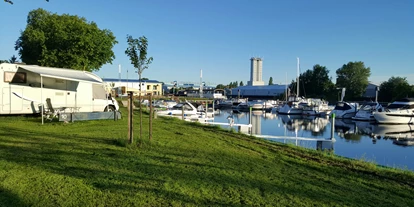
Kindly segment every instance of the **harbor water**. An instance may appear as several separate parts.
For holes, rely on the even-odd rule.
[[[399,168],[414,171],[414,125],[380,125],[367,122],[348,120],[335,119],[334,126],[334,137],[337,141],[333,143],[334,153],[337,155],[355,159],[363,160],[385,166]],[[251,119],[252,129],[252,134],[288,137],[300,137],[325,139],[331,137],[331,121],[329,118],[308,116],[293,115],[280,115],[276,113],[267,113],[260,111],[253,111]],[[214,122],[229,122],[229,118],[232,118],[235,124],[249,124],[250,119],[249,112],[240,112],[236,113],[231,110],[216,111]],[[311,141],[279,138],[271,140],[280,142],[289,143],[303,147],[316,149],[317,141]]]

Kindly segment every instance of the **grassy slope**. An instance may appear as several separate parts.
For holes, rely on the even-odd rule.
[[[154,121],[154,133],[152,142],[147,142],[147,115],[145,118],[142,146],[124,146],[127,133],[127,118],[117,121],[90,121],[65,124],[59,122],[40,125],[40,118],[8,117],[0,117],[0,206],[168,206],[199,206],[203,205],[224,206],[244,206],[248,205],[289,206],[411,206],[414,199],[414,175],[410,172],[379,168],[372,164],[338,158],[333,156],[280,144],[276,144],[235,133],[230,133],[215,127],[209,127],[192,124],[173,119],[159,118]],[[135,124],[135,138],[138,134],[138,124]]]

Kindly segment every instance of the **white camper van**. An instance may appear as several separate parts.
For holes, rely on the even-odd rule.
[[[90,112],[113,111],[119,109],[117,102],[105,90],[102,79],[98,76],[92,73],[78,70],[57,68],[43,67],[34,65],[14,64],[4,63],[0,65],[0,114],[29,114],[40,113],[42,105],[46,110],[51,103],[53,108],[59,108],[64,107],[81,112]],[[47,99],[50,100],[50,104],[45,103]]]

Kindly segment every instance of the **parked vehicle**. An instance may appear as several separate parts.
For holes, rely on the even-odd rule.
[[[61,108],[83,112],[113,111],[119,109],[117,102],[105,89],[102,79],[98,76],[90,72],[68,69],[44,67],[34,65],[14,64],[4,63],[0,65],[0,99],[2,100],[0,104],[0,114],[31,114],[40,113],[42,108],[47,109],[52,105],[57,108]],[[48,98],[50,104],[45,104]]]

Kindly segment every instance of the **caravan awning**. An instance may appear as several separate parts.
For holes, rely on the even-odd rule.
[[[44,67],[32,65],[19,65],[18,68],[17,72],[21,72],[22,69],[25,70],[38,74],[43,77],[47,77],[66,80],[74,81],[79,82],[87,82],[100,84],[102,83],[102,79],[98,76],[94,74],[89,72],[70,69],[56,68]]]

